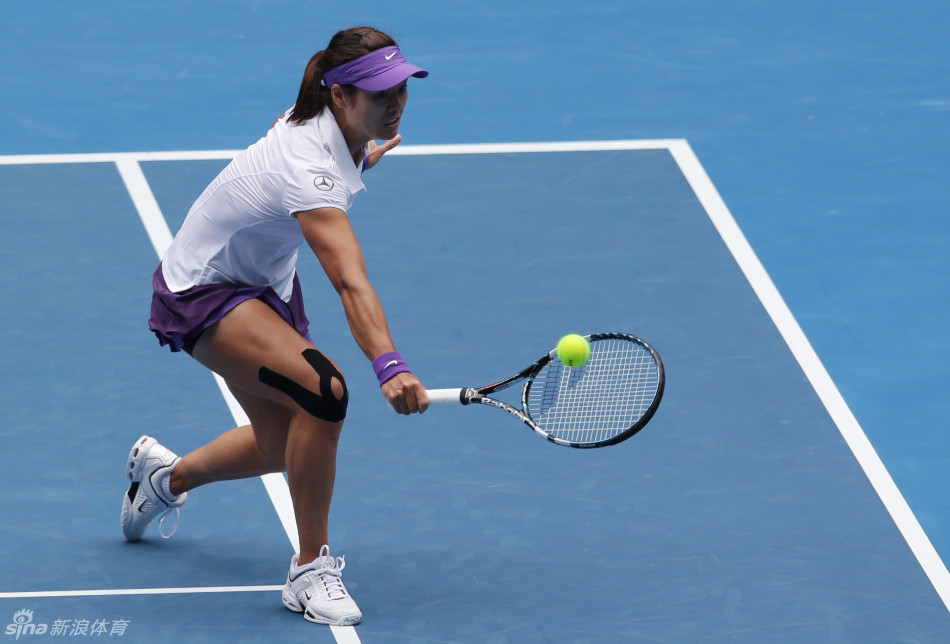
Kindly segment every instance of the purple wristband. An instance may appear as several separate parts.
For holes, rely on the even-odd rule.
[[[373,360],[373,368],[377,376],[380,386],[399,373],[406,372],[410,372],[407,366],[399,352],[393,351],[382,354]]]

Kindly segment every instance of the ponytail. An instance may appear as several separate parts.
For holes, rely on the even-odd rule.
[[[397,45],[389,35],[370,27],[357,27],[338,32],[334,35],[326,49],[320,51],[313,55],[306,67],[296,102],[289,119],[292,124],[299,125],[316,116],[332,103],[330,88],[324,84],[324,73],[329,70],[383,47]]]
[[[312,56],[306,67],[304,75],[301,83],[296,102],[289,120],[293,124],[298,125],[312,118],[321,112],[330,102],[330,89],[323,84],[323,71],[320,67],[320,63],[324,57],[325,50],[321,50]]]

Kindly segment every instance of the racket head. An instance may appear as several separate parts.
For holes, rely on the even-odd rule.
[[[558,359],[556,349],[537,362],[531,374],[527,376],[522,393],[522,410],[532,427],[554,443],[579,448],[596,448],[620,443],[640,431],[654,415],[660,403],[665,385],[665,374],[662,360],[655,349],[639,337],[621,333],[604,333],[585,336],[591,344],[590,358],[580,367],[568,367]]]

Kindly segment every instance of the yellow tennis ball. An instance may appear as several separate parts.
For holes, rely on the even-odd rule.
[[[590,355],[590,344],[586,338],[577,334],[569,334],[561,338],[557,345],[557,356],[562,363],[570,367],[578,367],[584,364],[588,359]]]

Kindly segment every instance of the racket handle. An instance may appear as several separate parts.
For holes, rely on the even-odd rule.
[[[453,403],[462,404],[462,393],[464,390],[460,388],[452,388],[448,389],[429,389],[426,391],[430,404],[438,404]]]

